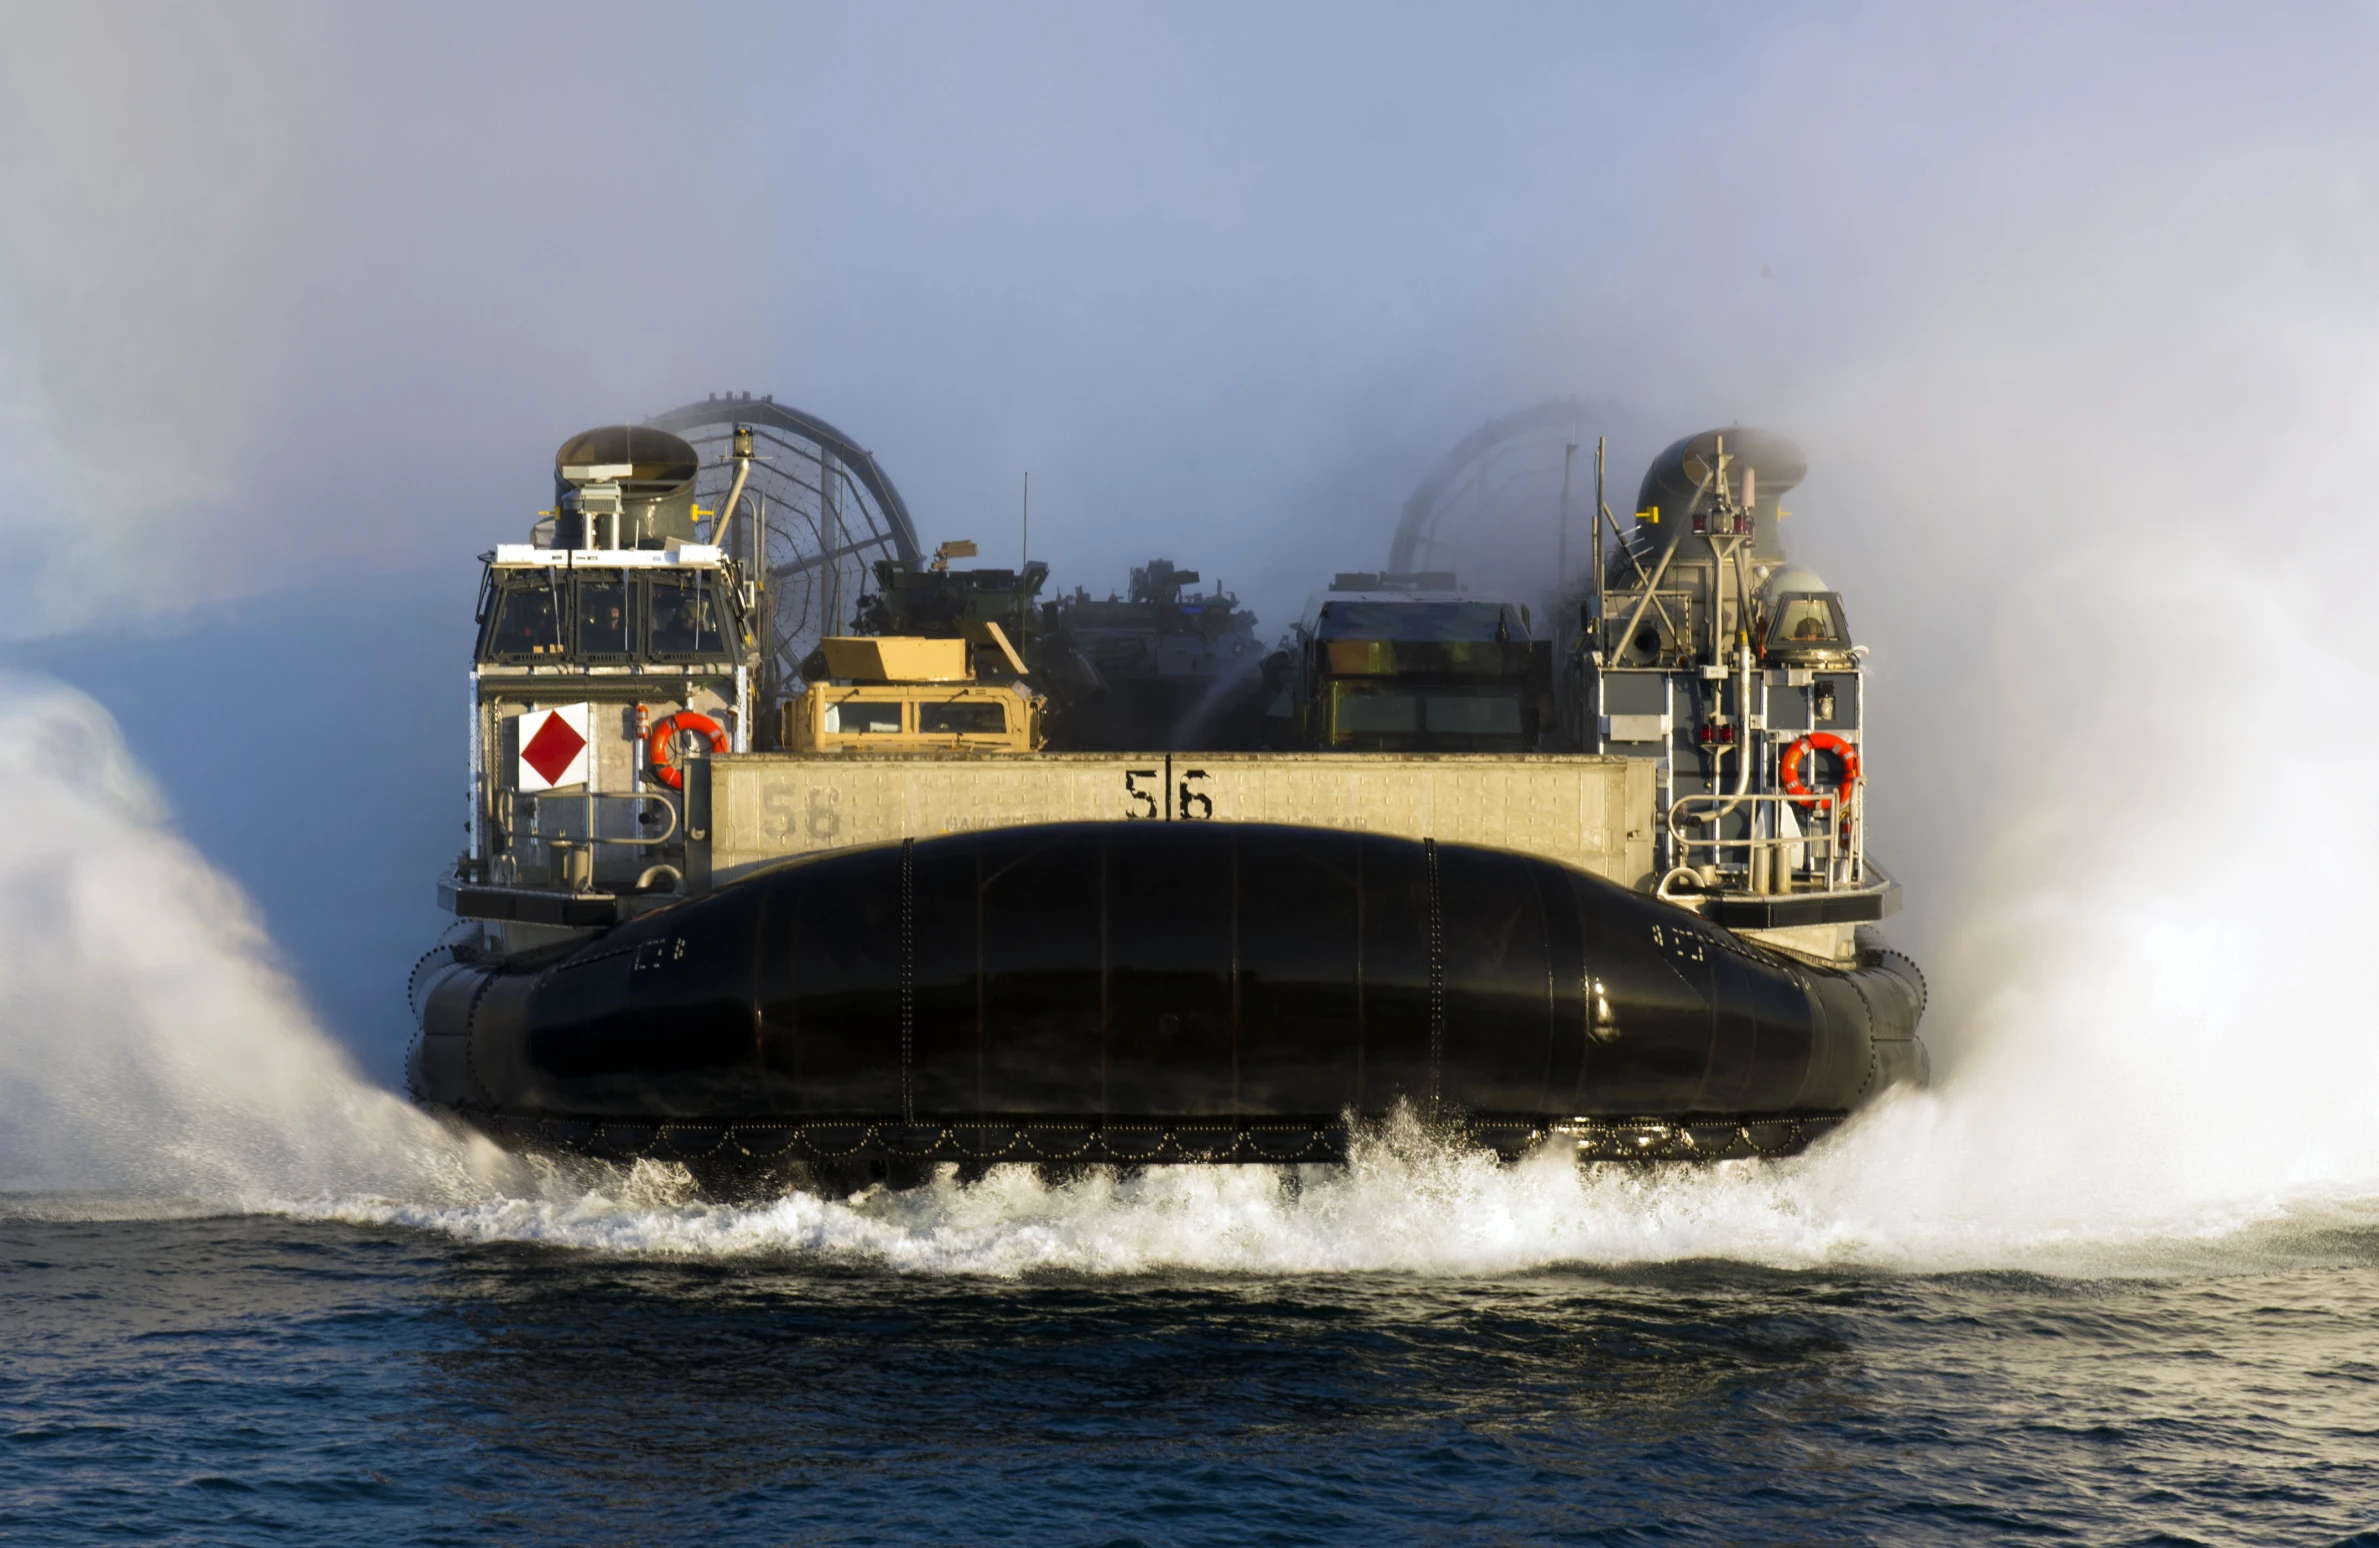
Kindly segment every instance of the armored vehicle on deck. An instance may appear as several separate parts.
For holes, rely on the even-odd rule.
[[[1028,671],[1047,672],[1050,643],[1038,594],[1046,583],[1050,568],[1044,563],[1027,563],[1021,570],[990,567],[954,570],[948,561],[977,554],[973,541],[942,544],[929,564],[920,565],[897,559],[878,560],[874,566],[875,589],[860,596],[851,626],[855,634],[966,639],[979,659],[979,669],[989,678],[1007,669],[1007,656],[992,643],[986,625],[997,624]]]
[[[1216,582],[1212,593],[1196,593],[1202,575],[1160,558],[1131,570],[1128,597],[1097,600],[1080,588],[1051,605],[1053,628],[1095,672],[1101,687],[1062,716],[1053,744],[1073,750],[1173,749],[1254,750],[1266,694],[1262,669],[1265,652],[1255,636],[1255,618]]]

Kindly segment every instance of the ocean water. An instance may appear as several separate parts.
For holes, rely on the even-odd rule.
[[[2350,977],[2372,925],[2350,866],[2298,868],[2299,908],[2253,911],[2204,852],[2127,851],[2052,815],[2027,827],[1936,973],[1937,1087],[1894,1096],[1801,1159],[1658,1171],[1493,1164],[1391,1123],[1343,1169],[1165,1169],[1049,1187],[1022,1169],[906,1193],[707,1207],[673,1169],[538,1168],[451,1134],[364,1077],[315,1023],[244,898],[184,843],[97,705],[49,684],[0,687],[0,773],[47,799],[0,865],[0,1539],[25,1542],[1078,1543],[2379,1542],[2379,1037]]]
[[[1045,1198],[1023,1177],[853,1210],[799,1199],[755,1211],[595,1199],[439,1213],[383,1208],[185,1214],[20,1196],[0,1224],[0,1536],[25,1542],[1078,1543],[1614,1542],[2379,1542],[2379,1209],[2302,1210],[2082,1272],[1767,1264],[1715,1257],[1449,1266],[1444,1243],[1412,1242],[1417,1267],[1362,1266],[1368,1249],[1333,1239],[1355,1197],[1254,1177],[1153,1179],[1148,1197]]]

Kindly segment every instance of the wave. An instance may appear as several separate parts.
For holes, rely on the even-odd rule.
[[[1393,1273],[1475,1278],[1572,1265],[1621,1266],[1720,1258],[1786,1269],[1860,1267],[1919,1272],[2014,1269],[2088,1278],[2253,1266],[2313,1233],[2343,1231],[2379,1240],[2379,1202],[2349,1189],[2302,1189],[2189,1203],[2158,1212],[2028,1214],[1975,1206],[1981,1196],[1943,1196],[1940,1167],[1906,1168],[1909,1159],[1944,1156],[1944,1099],[1912,1092],[1893,1099],[1837,1142],[1796,1161],[1652,1169],[1579,1167],[1547,1154],[1509,1166],[1436,1140],[1408,1121],[1392,1122],[1357,1145],[1348,1167],[1173,1167],[1048,1183],[1026,1166],[1005,1166],[962,1186],[948,1167],[929,1188],[828,1198],[797,1192],[767,1203],[723,1207],[697,1201],[677,1168],[644,1164],[574,1187],[443,1204],[328,1199],[283,1206],[301,1217],[427,1231],[472,1243],[522,1243],[606,1253],[841,1264],[920,1274],[1129,1276],[1174,1271],[1268,1275]]]

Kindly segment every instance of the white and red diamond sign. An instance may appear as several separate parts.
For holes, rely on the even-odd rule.
[[[564,785],[584,783],[587,779],[589,743],[589,705],[583,703],[527,712],[519,719],[518,789],[525,791],[541,791]]]

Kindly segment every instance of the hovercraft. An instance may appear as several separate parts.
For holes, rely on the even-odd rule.
[[[1054,745],[1036,673],[1042,631],[958,613],[947,636],[820,634],[841,554],[922,564],[905,508],[872,458],[817,418],[744,397],[574,437],[557,457],[557,501],[527,542],[487,553],[471,686],[469,845],[439,887],[457,925],[416,970],[412,1091],[429,1108],[518,1149],[683,1163],[706,1191],[919,1182],[937,1168],[1342,1161],[1360,1128],[1403,1110],[1506,1157],[1556,1145],[1586,1161],[1722,1159],[1795,1153],[1896,1082],[1924,1079],[1922,975],[1873,934],[1899,889],[1865,854],[1862,663],[1839,596],[1781,554],[1774,504],[1803,470],[1791,443],[1745,430],[1688,437],[1654,462],[1631,531],[1599,513],[1615,538],[1587,596],[1557,599],[1573,638],[1531,640],[1524,609],[1467,598],[1449,577],[1345,576],[1309,608],[1276,669],[1275,751],[1115,753],[1103,732]]]

